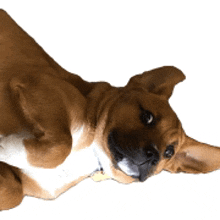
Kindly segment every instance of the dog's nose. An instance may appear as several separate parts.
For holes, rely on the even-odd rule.
[[[139,174],[137,178],[142,182],[146,180],[146,179],[149,175],[150,170],[158,164],[159,160],[159,153],[157,149],[156,150],[155,145],[151,145],[150,147],[146,147],[145,152],[145,161],[143,161],[139,160],[138,166]]]
[[[108,138],[108,143],[112,154],[118,167],[124,172],[128,175],[138,179],[143,182],[152,172],[154,167],[158,164],[159,160],[159,152],[155,144],[150,144],[140,147],[136,147],[128,144],[128,147],[121,147],[120,143],[118,142],[117,133],[115,132],[111,132]]]
[[[156,145],[153,144],[149,147],[147,147],[146,156],[148,162],[149,160],[150,165],[152,166],[157,165],[157,164],[159,161],[159,152],[156,148]]]
[[[140,152],[139,152],[133,156],[133,160],[136,165],[140,166],[146,163],[147,163],[151,166],[156,166],[159,160],[159,153],[157,149],[156,150],[156,145],[152,144],[150,145],[145,147],[140,150]]]
[[[134,165],[132,165],[132,167],[133,171],[135,169],[133,167],[136,166],[138,171],[139,172],[134,172],[137,174],[132,176],[137,179],[142,182],[145,181],[150,174],[153,168],[158,164],[159,160],[159,153],[157,149],[156,150],[156,145],[152,144],[150,145],[140,149],[138,153],[137,152],[133,154],[132,160]],[[130,166],[131,168],[131,165]]]

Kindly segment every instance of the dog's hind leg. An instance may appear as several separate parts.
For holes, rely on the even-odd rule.
[[[17,171],[16,168],[11,167],[11,166],[6,164],[2,162],[0,162],[0,210],[7,210],[15,207],[20,204],[23,198],[23,195],[22,184]]]

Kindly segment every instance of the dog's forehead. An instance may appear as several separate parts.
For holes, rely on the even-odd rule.
[[[124,113],[128,111],[128,109],[131,114],[134,113],[139,113],[140,108],[141,109],[151,111],[151,112],[156,114],[156,112],[163,112],[164,114],[173,112],[167,100],[160,96],[155,94],[153,94],[145,90],[131,90],[129,91],[125,91],[122,96],[118,99],[114,106],[116,108],[115,109],[119,110]]]

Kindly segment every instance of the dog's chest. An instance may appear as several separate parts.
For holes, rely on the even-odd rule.
[[[38,185],[42,188],[42,190],[46,191],[50,198],[54,198],[58,196],[67,186],[73,183],[82,177],[86,176],[92,173],[99,168],[98,161],[94,154],[93,150],[88,148],[89,149],[84,149],[79,152],[72,151],[63,163],[57,167],[53,169],[46,169],[42,168],[28,167],[21,171],[33,180],[35,180]]]
[[[0,161],[2,161],[13,166],[20,168],[21,172],[30,179],[34,181],[38,186],[41,189],[45,192],[49,198],[54,198],[58,196],[62,191],[66,187],[75,181],[84,176],[88,175],[92,173],[99,168],[99,162],[95,154],[94,145],[81,150],[77,151],[72,150],[69,155],[63,163],[55,168],[51,169],[40,168],[34,167],[30,165],[27,159],[27,154],[25,148],[23,144],[23,140],[26,136],[19,134],[20,135],[11,135],[6,137],[2,137],[0,143]]]

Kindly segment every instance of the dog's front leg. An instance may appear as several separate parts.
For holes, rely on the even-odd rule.
[[[27,159],[30,164],[36,167],[53,168],[54,168],[63,163],[66,158],[69,154],[71,150],[72,142],[70,137],[64,135],[58,139],[50,139],[52,140],[45,139],[41,139],[39,140],[35,138],[33,139],[28,139],[24,140],[24,145],[26,149],[27,155]]]
[[[85,99],[76,88],[66,82],[46,74],[31,75],[29,72],[24,76],[17,76],[17,78],[13,78],[10,84],[12,92],[12,101],[16,107],[21,110],[21,114],[24,118],[22,125],[25,129],[25,125],[34,137],[24,139],[23,142],[29,164],[39,167],[50,168],[54,168],[63,162],[70,153],[72,146],[72,138],[71,133],[72,125],[76,127],[81,126],[85,113],[84,111],[86,103]]]
[[[59,139],[52,138],[50,139],[42,138],[38,139],[34,137],[34,136],[26,132],[22,132],[18,134],[12,134],[5,137],[0,140],[0,161],[4,162],[13,166],[18,167],[22,169],[25,169],[30,166],[34,167],[53,168],[57,167],[59,165],[64,161],[71,151],[72,143],[71,137],[63,135],[59,136]]]

